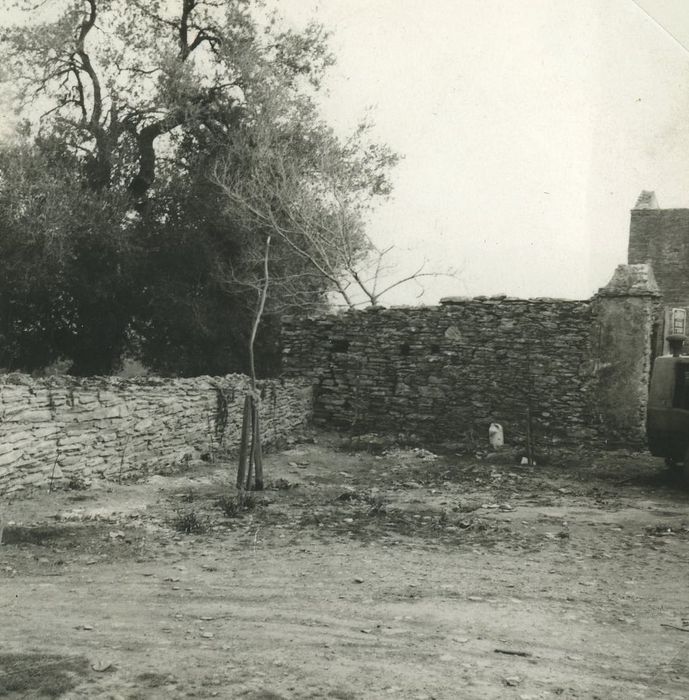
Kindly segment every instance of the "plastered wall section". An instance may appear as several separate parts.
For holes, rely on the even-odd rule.
[[[594,404],[601,437],[609,442],[619,443],[629,439],[636,441],[644,441],[647,400],[652,357],[652,348],[649,335],[657,318],[657,305],[653,296],[634,296],[609,294],[598,298],[596,305],[597,318],[595,328],[597,334],[592,348],[597,378]]]
[[[239,444],[244,396],[249,386],[249,378],[239,375],[185,379],[140,378],[136,379],[99,378],[80,379],[67,377],[36,379],[20,374],[0,375],[0,495],[53,482],[56,487],[71,480],[95,477],[123,480],[179,468],[192,459],[205,455],[230,454]],[[268,447],[293,433],[309,419],[312,398],[310,387],[297,379],[260,381],[263,444]]]

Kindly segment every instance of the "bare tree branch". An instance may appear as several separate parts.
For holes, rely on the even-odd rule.
[[[94,132],[100,128],[103,106],[101,85],[90,57],[85,47],[86,38],[93,28],[96,22],[97,14],[96,0],[86,0],[89,8],[88,15],[80,25],[79,32],[76,42],[76,52],[81,61],[81,66],[86,74],[89,76],[93,93],[93,101],[90,122],[92,128]]]
[[[263,277],[260,288],[258,306],[254,316],[249,343],[249,353],[252,389],[256,392],[256,380],[255,357],[254,349],[257,332],[263,316],[265,308],[268,290],[270,283],[270,273],[269,269],[271,236],[267,235],[265,243],[265,248],[263,270]]]

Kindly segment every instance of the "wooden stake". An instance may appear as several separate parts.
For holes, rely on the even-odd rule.
[[[58,461],[59,457],[59,451],[56,455],[53,466],[50,478],[49,487],[49,491],[47,492],[51,493],[53,488],[53,484],[54,476]]]
[[[246,395],[244,403],[243,416],[241,437],[236,485],[238,489],[243,490],[247,468],[249,441],[249,426],[251,419],[251,400],[249,395]]]
[[[251,444],[249,448],[249,463],[246,472],[246,482],[245,486],[247,491],[251,491],[251,482],[254,476],[254,417],[253,402],[252,405],[249,417],[249,429],[248,431],[251,437]]]
[[[254,399],[253,394],[249,397],[250,401],[249,423],[248,432],[251,441],[250,445],[245,487],[247,491],[252,490],[253,469],[254,463],[254,451],[255,437],[253,428],[254,412]]]
[[[254,400],[253,409],[253,461],[255,465],[255,490],[262,491],[264,486],[263,481],[262,446],[261,441],[259,407],[258,402]]]

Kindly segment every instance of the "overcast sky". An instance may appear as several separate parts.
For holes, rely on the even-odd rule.
[[[683,0],[373,0],[276,0],[279,10],[295,24],[315,17],[333,31],[332,46],[338,60],[329,81],[330,96],[323,105],[328,119],[344,132],[353,127],[369,106],[373,107],[378,136],[405,156],[395,175],[395,195],[371,221],[371,235],[381,245],[396,244],[401,273],[411,269],[425,256],[431,269],[457,268],[458,279],[427,280],[423,303],[436,303],[441,296],[492,294],[586,298],[607,282],[617,264],[625,262],[630,210],[642,188],[655,190],[662,207],[689,207],[689,51],[689,2]],[[386,298],[387,304],[416,303],[415,288]]]
[[[379,136],[406,156],[396,175],[396,195],[371,222],[373,238],[412,251],[403,257],[409,267],[424,253],[436,269],[451,264],[459,269],[459,280],[431,280],[422,302],[435,303],[444,294],[587,297],[608,281],[617,263],[625,262],[630,210],[642,188],[655,190],[662,207],[689,207],[689,51],[689,2],[677,0],[521,0],[282,0],[279,7],[296,23],[314,15],[335,32],[331,43],[339,60],[331,78],[327,115],[343,129],[353,125],[368,105],[374,107]],[[395,304],[415,301],[409,294],[388,299]]]

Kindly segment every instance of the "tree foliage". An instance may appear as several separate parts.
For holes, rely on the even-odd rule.
[[[376,198],[387,196],[391,189],[387,171],[397,162],[397,156],[388,148],[370,141],[370,124],[363,122],[347,140],[341,141],[303,105],[298,105],[284,127],[276,130],[273,120],[259,114],[253,122],[251,138],[241,140],[226,150],[214,173],[214,179],[226,196],[229,209],[253,231],[274,236],[277,248],[283,251],[283,257],[299,263],[293,275],[280,270],[269,277],[282,288],[280,298],[308,304],[308,299],[299,299],[304,280],[311,278],[325,285],[345,306],[352,308],[362,303],[376,305],[381,295],[394,287],[422,274],[421,269],[380,289],[381,262],[386,252],[377,250],[367,232],[367,219]],[[246,164],[241,170],[236,167],[237,161]],[[279,256],[272,266],[279,265]]]
[[[0,364],[13,369],[36,369],[62,358],[69,358],[76,373],[89,374],[108,371],[123,352],[134,304],[137,251],[137,241],[121,220],[126,203],[117,191],[94,193],[89,187],[75,187],[75,173],[80,166],[53,143],[40,142],[36,144],[7,147],[0,152],[0,257],[2,268],[0,279]]]
[[[94,190],[124,184],[137,199],[145,198],[156,177],[156,142],[179,128],[201,124],[226,130],[231,124],[233,111],[252,101],[262,82],[294,85],[301,75],[317,85],[331,59],[325,48],[323,29],[312,24],[302,34],[277,29],[274,20],[262,28],[252,12],[250,0],[45,0],[36,8],[35,2],[14,3],[30,13],[50,12],[58,17],[7,29],[2,34],[3,55],[17,89],[22,110],[43,103],[42,127],[57,135],[67,147],[81,155]]]
[[[324,74],[332,62],[323,28],[313,23],[301,31],[287,29],[256,0],[20,0],[13,5],[26,11],[25,21],[1,32],[0,55],[17,97],[17,108],[26,121],[22,137],[0,149],[0,366],[32,370],[60,358],[68,359],[75,374],[105,373],[116,369],[125,353],[139,357],[155,371],[173,374],[215,373],[247,369],[246,342],[251,332],[257,293],[250,283],[261,271],[263,243],[269,227],[294,228],[295,217],[308,234],[299,240],[278,235],[271,250],[271,274],[283,284],[271,289],[259,338],[259,370],[265,373],[274,362],[276,319],[285,306],[319,305],[338,283],[340,268],[362,260],[370,245],[363,229],[369,202],[388,191],[386,172],[395,159],[387,149],[365,142],[365,129],[342,143],[319,118],[315,100]],[[332,258],[326,275],[309,260],[334,236],[347,255]]]

